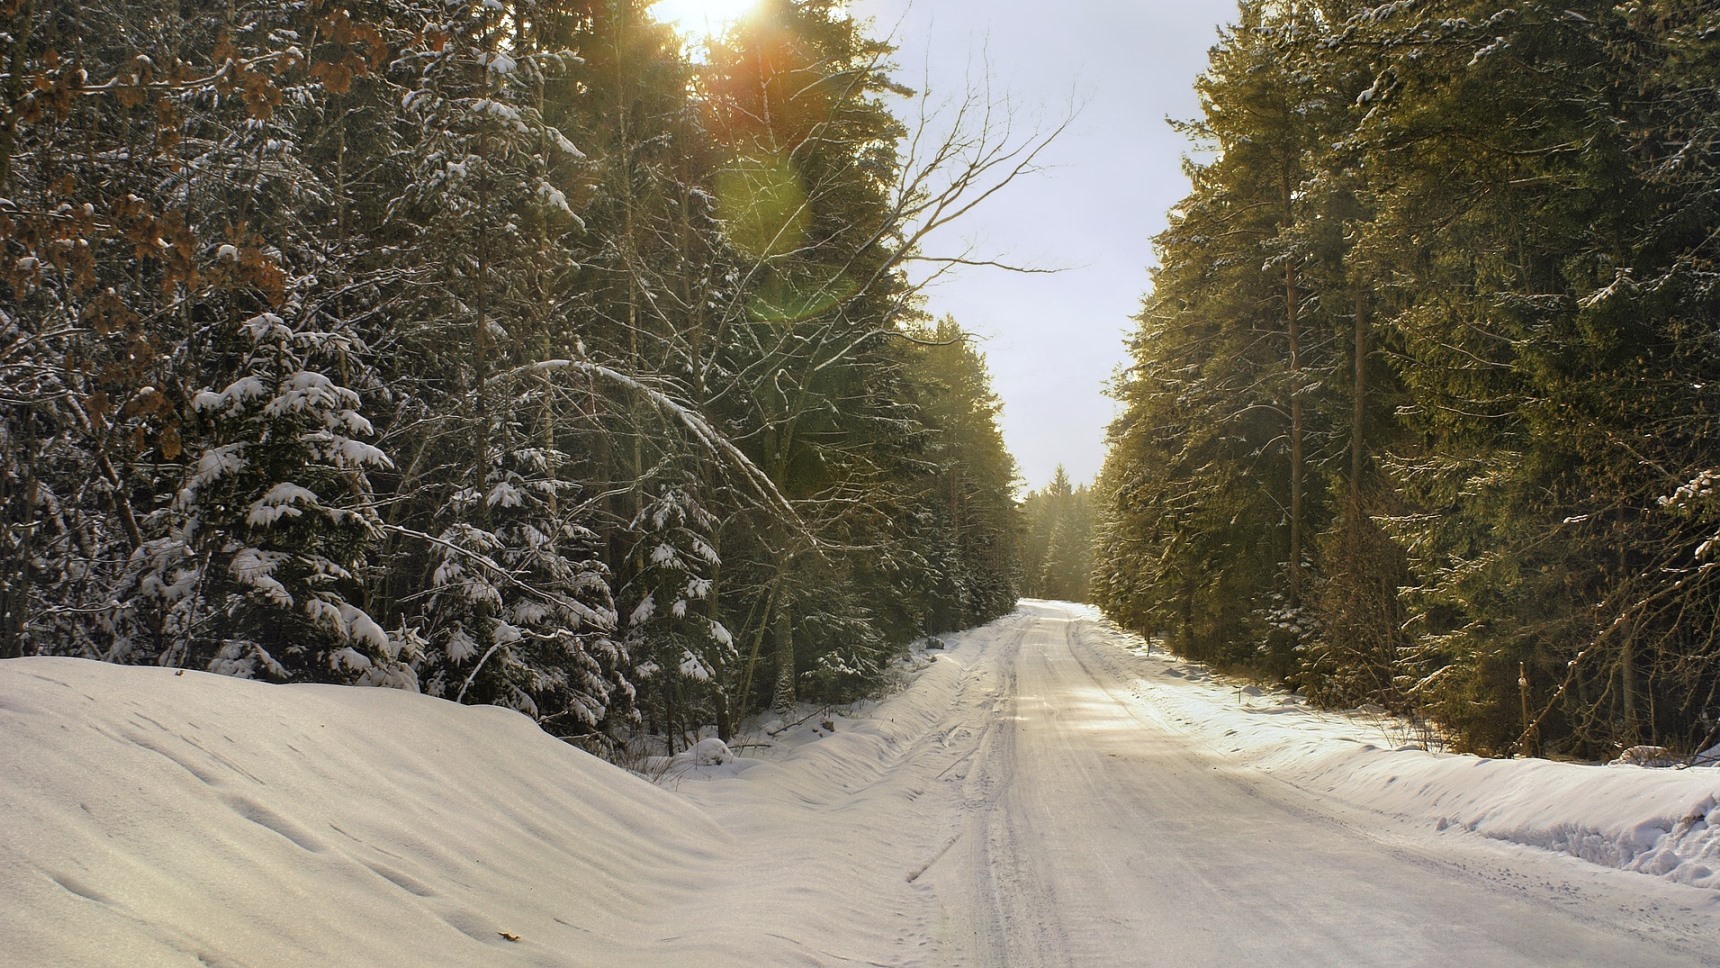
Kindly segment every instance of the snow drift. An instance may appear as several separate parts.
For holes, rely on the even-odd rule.
[[[73,659],[24,659],[0,663],[0,775],[0,877],[9,906],[0,939],[10,965],[540,964],[552,949],[602,955],[636,948],[632,937],[668,903],[697,908],[703,884],[683,874],[690,867],[708,867],[736,846],[715,824],[684,800],[558,742],[521,715],[491,707],[465,707],[393,690],[270,685],[192,672],[114,666]],[[677,962],[667,942],[662,963]]]
[[[0,661],[0,891],[9,909],[0,922],[0,961],[9,966],[402,966],[450,965],[809,966],[900,959],[924,942],[922,899],[904,875],[933,838],[943,814],[917,815],[910,803],[921,791],[907,765],[961,676],[955,663],[939,663],[885,717],[859,722],[833,714],[838,734],[803,726],[770,763],[719,755],[714,742],[657,786],[543,734],[527,717],[495,707],[469,707],[395,690],[272,685],[200,673],[51,658]]]

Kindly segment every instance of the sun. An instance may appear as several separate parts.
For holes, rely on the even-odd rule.
[[[659,22],[673,26],[686,40],[694,42],[716,37],[755,10],[759,0],[658,0],[649,7],[649,14]]]

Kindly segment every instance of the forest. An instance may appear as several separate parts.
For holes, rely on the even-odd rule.
[[[1004,615],[1020,595],[1086,601],[1187,656],[1289,682],[1315,702],[1423,716],[1473,752],[1595,758],[1635,745],[1711,746],[1720,727],[1720,100],[1720,10],[1701,0],[1547,3],[1536,0],[1244,0],[1196,83],[1202,114],[1182,122],[1191,190],[1154,241],[1155,269],[1113,391],[1120,405],[1103,473],[1091,488],[1058,477],[1020,500],[984,358],[957,320],[928,313],[925,280],[973,261],[932,255],[925,240],[1028,171],[1043,145],[981,91],[954,100],[946,117],[896,79],[891,47],[836,0],[770,0],[734,29],[697,47],[651,17],[646,0],[245,0],[209,7],[172,0],[0,0],[0,596],[0,656],[69,655],[278,680],[386,685],[522,710],[553,733],[598,747],[631,730],[683,738],[764,709],[872,695],[909,641]]]
[[[952,319],[931,320],[907,267],[929,257],[921,239],[1027,168],[1036,145],[993,125],[972,97],[935,133],[905,124],[914,96],[891,78],[890,50],[832,0],[776,0],[697,56],[639,0],[313,0],[196,4],[170,0],[5,0],[0,60],[0,656],[69,655],[284,681],[386,685],[523,710],[550,732],[594,746],[633,728],[674,737],[800,700],[840,701],[871,693],[909,640],[1002,615],[1018,596],[1016,467],[1003,445],[984,360]]]
[[[1043,488],[1029,491],[1022,498],[1022,531],[1019,548],[1022,594],[1028,597],[1086,603],[1091,600],[1090,576],[1093,564],[1093,490],[1089,484],[1072,484],[1065,468],[1060,465],[1055,469],[1052,480]]]
[[[1123,625],[1160,634],[1181,653],[1285,678],[1318,702],[1422,714],[1446,728],[1461,747],[1484,753],[1610,758],[1621,747],[1652,743],[1689,751],[1713,742],[1720,713],[1720,381],[1720,8],[1705,0],[1298,2],[1245,1],[1197,84],[1203,113],[1185,123],[1192,188],[1155,242],[1157,264],[1115,393],[1122,406],[1097,492],[1094,598]]]

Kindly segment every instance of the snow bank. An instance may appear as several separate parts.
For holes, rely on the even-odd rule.
[[[683,800],[545,735],[523,716],[492,707],[466,707],[394,690],[268,685],[206,674],[46,658],[0,662],[0,884],[8,909],[0,924],[0,949],[7,964],[166,966],[561,964],[550,952],[580,951],[601,963],[676,964],[674,943],[641,952],[665,903],[694,906],[736,845],[716,824]]]
[[[1331,714],[1308,708],[1291,696],[1226,681],[1160,650],[1149,654],[1142,639],[1095,620],[1081,631],[1094,652],[1166,726],[1201,737],[1236,762],[1261,769],[1312,794],[1445,830],[1472,833],[1501,841],[1566,853],[1596,864],[1654,875],[1697,887],[1720,891],[1720,769],[1705,767],[1681,770],[1581,765],[1532,759],[1500,760],[1427,751],[1411,726],[1375,713]]]
[[[939,713],[962,684],[961,667],[943,657],[871,719],[824,717],[758,760],[709,739],[682,756],[683,771],[657,786],[545,735],[522,715],[492,707],[468,707],[396,690],[270,685],[220,676],[65,659],[0,660],[0,898],[0,962],[6,965],[218,968],[317,965],[417,968],[430,965],[808,966],[912,962],[927,936],[926,898],[906,878],[945,834],[946,813],[915,809],[937,761]]]

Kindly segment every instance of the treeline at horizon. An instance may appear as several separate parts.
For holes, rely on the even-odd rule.
[[[1720,184],[1720,7],[1695,0],[1566,3],[1441,0],[1395,3],[1246,1],[1197,85],[1204,115],[1182,126],[1193,143],[1192,192],[1173,212],[1117,394],[1124,406],[1100,482],[1094,597],[1122,625],[1164,634],[1179,653],[1264,670],[1332,706],[1372,703],[1433,718],[1470,751],[1604,758],[1637,743],[1687,750],[1714,739],[1720,700]]]
[[[23,1],[0,34],[0,656],[76,655],[281,680],[393,685],[524,710],[557,735],[599,737],[642,728],[674,737],[772,705],[850,699],[874,690],[907,641],[1002,615],[1017,598],[1015,465],[1002,443],[985,364],[952,320],[930,321],[904,271],[927,227],[946,224],[978,194],[1026,169],[1034,147],[963,119],[907,157],[885,47],[831,0],[775,0],[695,61],[639,0],[240,2],[193,9],[174,0]]]
[[[1021,593],[1027,597],[1087,603],[1091,601],[1090,575],[1093,567],[1093,497],[1091,484],[1072,484],[1064,466],[1060,464],[1045,487],[1027,492],[1022,499],[1023,536],[1020,543]]]

